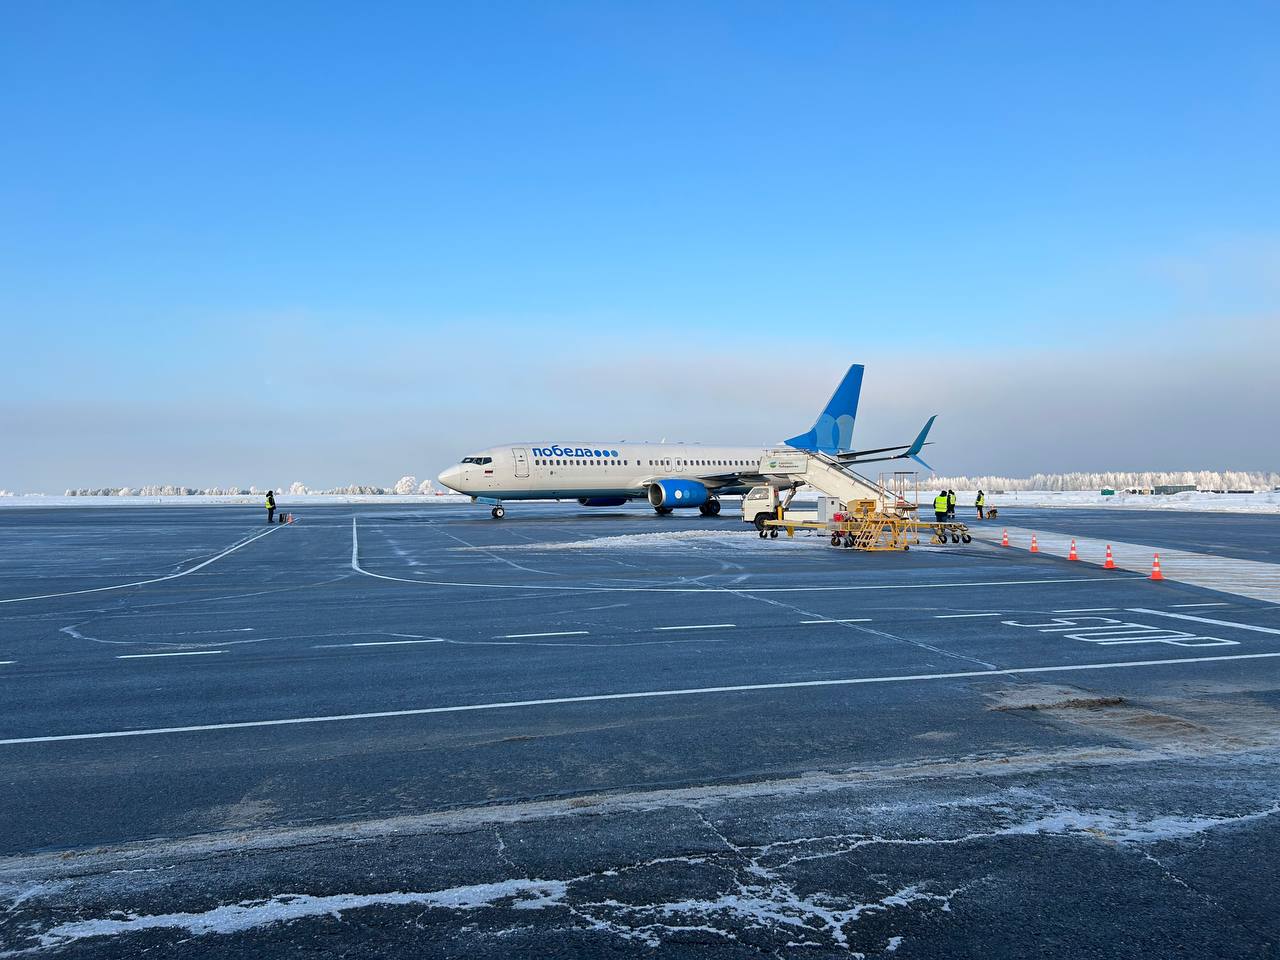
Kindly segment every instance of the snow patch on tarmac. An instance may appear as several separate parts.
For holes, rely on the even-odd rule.
[[[701,810],[694,811],[718,848],[609,867],[565,879],[512,878],[422,892],[350,893],[320,896],[294,892],[224,904],[203,911],[150,914],[116,911],[105,917],[67,921],[29,935],[29,948],[0,954],[4,957],[61,949],[78,941],[152,932],[197,936],[239,934],[277,924],[327,917],[341,920],[346,913],[373,908],[413,907],[451,911],[556,911],[558,928],[589,931],[655,948],[695,931],[733,941],[749,929],[799,945],[835,949],[856,957],[875,938],[877,951],[895,951],[904,941],[899,935],[886,942],[872,928],[861,934],[857,926],[862,919],[894,913],[897,924],[923,912],[935,925],[979,877],[951,886],[926,878],[871,881],[871,890],[808,891],[803,866],[816,861],[847,857],[864,848],[881,846],[914,847],[972,845],[1014,837],[1049,836],[1080,842],[1108,842],[1133,848],[1148,858],[1147,844],[1192,837],[1213,830],[1257,821],[1280,813],[1280,803],[1234,815],[1217,816],[1160,814],[1152,816],[1106,809],[1082,810],[1040,799],[1019,810],[1006,809],[993,829],[928,836],[888,836],[855,833],[794,838],[757,845],[737,844]],[[646,872],[683,894],[677,899],[629,902],[635,890],[644,889]],[[69,905],[60,885],[21,895],[19,902],[55,895],[63,908]],[[716,878],[704,897],[696,887]]]
[[[781,535],[778,539],[762,540],[754,529],[734,531],[694,529],[690,530],[608,536],[565,542],[550,541],[477,547],[460,547],[452,549],[459,552],[527,551],[598,550],[630,549],[712,546],[729,546],[738,549],[754,544],[773,549],[807,539],[802,531],[798,531],[794,539]]]

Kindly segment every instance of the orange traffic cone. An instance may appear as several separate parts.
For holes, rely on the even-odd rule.
[[[1034,533],[1031,538],[1030,553],[1038,553],[1039,551],[1036,535]]]
[[[1006,547],[1010,546],[1009,540],[1006,527],[1003,532],[1001,546]]]
[[[1106,558],[1103,567],[1105,569],[1116,569],[1116,565],[1113,558],[1111,545],[1107,543],[1106,550]]]
[[[1159,557],[1158,553],[1154,554],[1152,571],[1150,579],[1156,581],[1160,581],[1164,579],[1161,570]]]
[[[1067,559],[1073,561],[1078,561],[1079,559],[1075,537],[1072,539]]]

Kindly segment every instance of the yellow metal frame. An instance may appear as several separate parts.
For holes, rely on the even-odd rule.
[[[779,529],[785,530],[788,537],[793,537],[796,529],[812,529],[830,534],[833,546],[841,545],[864,551],[902,551],[920,543],[922,533],[927,531],[933,543],[966,542],[971,540],[967,525],[958,521],[931,522],[918,519],[919,482],[917,472],[897,471],[880,475],[878,485],[884,493],[883,502],[878,499],[861,499],[848,503],[843,521],[795,521],[786,519],[784,505],[778,505],[776,517],[763,521],[761,536],[776,537]]]
[[[766,532],[772,528],[786,531],[787,537],[793,537],[796,529],[809,529],[829,533],[834,543],[838,539],[854,549],[872,552],[883,551],[902,551],[920,543],[922,532],[929,531],[933,542],[940,543],[950,542],[970,536],[967,525],[960,522],[929,522],[893,515],[887,515],[872,511],[859,515],[856,511],[853,517],[840,521],[795,521],[784,519],[772,519],[763,521]],[[860,501],[859,505],[869,503],[874,505],[876,501]]]

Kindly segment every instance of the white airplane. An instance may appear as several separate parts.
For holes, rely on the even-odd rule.
[[[585,507],[616,507],[633,500],[647,500],[660,516],[679,508],[696,508],[706,517],[720,514],[720,496],[742,494],[769,480],[761,471],[761,460],[772,448],[673,443],[631,442],[539,442],[503,444],[466,457],[438,475],[439,483],[478,502],[492,505],[492,515],[496,520],[505,517],[504,500],[575,499]],[[910,458],[927,467],[918,456],[935,418],[931,417],[912,444],[855,452],[850,447],[864,369],[861,364],[851,366],[810,431],[784,442],[796,450],[825,454],[848,464]]]

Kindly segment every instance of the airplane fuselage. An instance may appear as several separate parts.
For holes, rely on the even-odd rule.
[[[438,475],[440,483],[458,492],[475,497],[498,500],[561,499],[645,499],[647,486],[657,479],[678,478],[703,483],[712,495],[744,493],[751,486],[741,480],[742,474],[756,475],[767,448],[674,443],[613,443],[565,444],[520,443],[493,447],[468,457]]]

